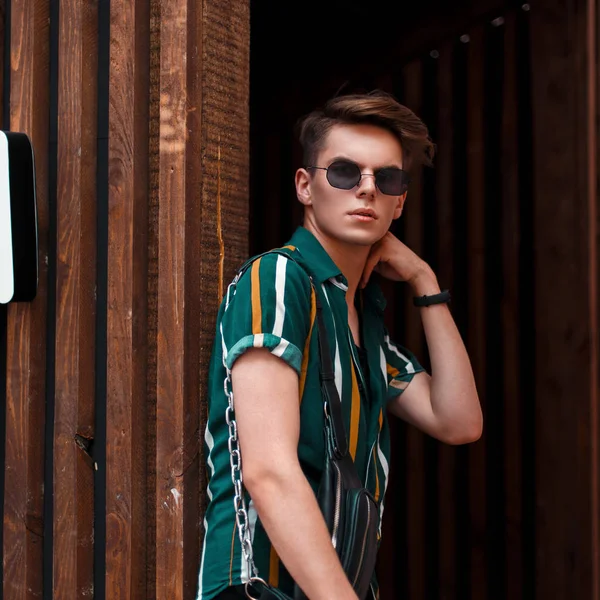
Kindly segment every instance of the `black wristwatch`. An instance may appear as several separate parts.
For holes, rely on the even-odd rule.
[[[449,290],[443,290],[441,293],[432,295],[425,295],[413,298],[413,304],[418,307],[426,307],[432,305],[445,303],[449,303],[451,300],[451,296]]]

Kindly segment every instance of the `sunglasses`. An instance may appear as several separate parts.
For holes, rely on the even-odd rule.
[[[332,187],[344,190],[350,190],[359,184],[363,175],[358,165],[352,161],[344,160],[337,160],[327,167],[308,166],[306,169],[314,169],[325,170],[327,180]],[[395,196],[403,195],[407,191],[410,178],[407,172],[401,169],[394,167],[385,167],[374,172],[375,182],[376,186],[383,194]]]

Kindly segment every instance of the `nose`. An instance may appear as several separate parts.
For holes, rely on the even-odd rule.
[[[371,173],[361,173],[361,179],[358,185],[357,194],[362,197],[366,196],[370,197],[374,197],[376,194],[376,190],[375,175]]]

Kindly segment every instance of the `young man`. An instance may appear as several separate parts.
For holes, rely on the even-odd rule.
[[[282,250],[289,258],[272,252],[255,259],[229,290],[218,314],[217,333],[210,370],[209,416],[205,438],[210,480],[198,599],[245,597],[243,584],[250,576],[238,535],[231,464],[229,443],[240,446],[247,511],[240,519],[247,524],[259,577],[291,596],[294,580],[311,600],[344,600],[357,598],[342,568],[315,497],[324,463],[323,408],[319,378],[319,353],[315,317],[315,292],[323,308],[350,452],[364,485],[372,492],[382,516],[390,455],[388,416],[399,417],[433,437],[452,445],[476,441],[482,433],[482,415],[469,358],[432,268],[389,232],[392,221],[400,217],[407,197],[408,170],[431,159],[434,150],[425,126],[413,113],[384,92],[336,97],[302,121],[300,133],[305,165],[296,172],[297,199],[304,205],[304,224]],[[383,323],[384,298],[371,277],[374,270],[384,277],[409,284],[416,298],[427,297],[420,311],[432,366],[429,376],[409,351],[391,341]],[[223,388],[227,375],[223,362],[231,371],[237,438],[230,443],[231,431],[226,415],[228,396]],[[372,594],[378,595],[373,578]]]

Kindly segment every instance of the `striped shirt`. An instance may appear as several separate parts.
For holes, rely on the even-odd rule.
[[[200,568],[198,599],[209,600],[227,587],[244,583],[249,576],[237,533],[225,411],[228,404],[223,385],[226,374],[223,359],[230,369],[237,358],[250,348],[265,347],[290,365],[298,375],[300,406],[300,433],[298,455],[303,471],[316,494],[325,459],[323,411],[319,377],[319,353],[316,326],[316,293],[321,301],[335,372],[335,382],[340,395],[350,452],[364,484],[373,494],[382,517],[389,470],[390,450],[389,431],[385,406],[390,399],[402,393],[416,373],[423,370],[413,355],[390,339],[383,320],[385,301],[378,286],[371,281],[358,297],[362,339],[368,370],[362,366],[349,328],[346,299],[347,281],[316,238],[305,228],[299,227],[285,248],[278,249],[295,260],[274,251],[251,259],[240,277],[230,285],[218,313],[215,341],[209,371],[209,413],[205,436],[205,455],[208,467],[208,504],[204,519],[205,535]],[[246,493],[254,560],[259,576],[289,595],[293,592],[293,582],[266,535],[251,499]],[[307,275],[307,271],[313,276],[314,288]]]

